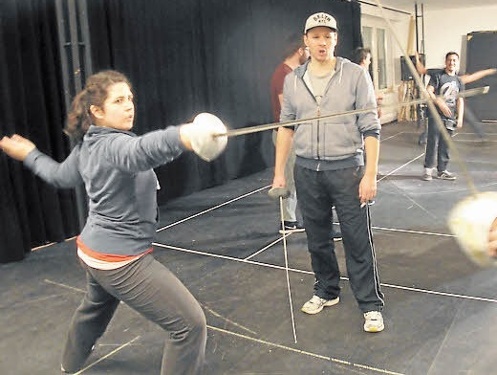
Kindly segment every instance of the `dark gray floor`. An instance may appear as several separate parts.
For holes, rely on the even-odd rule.
[[[485,375],[497,373],[497,273],[495,269],[479,269],[463,256],[444,223],[450,207],[470,192],[463,176],[454,182],[435,180],[428,182],[420,180],[424,148],[417,144],[418,130],[413,123],[384,125],[381,152],[379,192],[372,210],[376,249],[387,306],[384,313],[386,330],[378,334],[368,334],[362,331],[362,318],[348,285],[341,242],[337,244],[343,274],[341,303],[314,316],[305,315],[298,309],[311,296],[313,279],[304,234],[294,234],[288,237],[289,272],[297,341],[294,342],[281,236],[276,232],[279,212],[277,204],[266,196],[272,176],[270,170],[173,201],[161,209],[162,225],[157,237],[155,256],[179,276],[204,307],[209,327],[206,374],[464,374]],[[71,316],[83,295],[84,275],[77,263],[73,240],[36,250],[24,262],[0,265],[0,374],[58,374],[60,352]],[[81,374],[159,374],[164,335],[161,330],[122,304]],[[489,141],[482,143],[466,129],[453,138],[479,191],[497,191],[497,125],[486,125]],[[453,157],[450,170],[460,173],[461,167]]]

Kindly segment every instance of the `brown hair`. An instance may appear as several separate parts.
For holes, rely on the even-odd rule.
[[[451,52],[446,53],[445,58],[446,61],[449,57],[449,56],[453,55],[457,56],[458,60],[460,58],[458,53],[454,51],[449,51]]]
[[[114,70],[106,70],[94,74],[89,77],[83,90],[77,94],[73,100],[70,111],[67,116],[67,123],[64,132],[72,139],[79,142],[87,131],[93,120],[90,110],[91,105],[102,107],[108,95],[108,90],[111,85],[123,82],[127,84],[131,87],[129,80],[124,74]]]
[[[368,48],[361,47],[357,47],[353,52],[352,61],[355,63],[360,65],[366,58],[368,54],[371,54],[371,50]]]
[[[295,33],[288,36],[285,41],[285,50],[284,48],[283,55],[284,59],[288,58],[294,55],[300,48],[304,48],[306,47],[303,39],[303,35],[298,33]]]

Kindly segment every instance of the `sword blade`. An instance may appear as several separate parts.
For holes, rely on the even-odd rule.
[[[229,130],[225,133],[215,134],[214,137],[218,137],[223,136],[232,137],[250,134],[268,130],[276,129],[280,127],[286,127],[304,124],[318,120],[335,118],[352,115],[355,115],[369,112],[377,109],[377,107],[373,107],[369,108],[366,108],[340,112],[333,113],[328,115],[312,117],[308,118],[284,122],[277,122],[258,125],[241,128],[239,129]],[[381,108],[400,108],[406,106],[410,106],[424,103],[433,99],[420,98],[404,102],[393,104],[382,105]],[[486,94],[489,90],[489,86],[485,86],[467,90],[460,92],[458,96],[465,98],[478,95]]]

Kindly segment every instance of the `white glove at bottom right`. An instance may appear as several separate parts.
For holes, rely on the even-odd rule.
[[[497,217],[497,192],[482,192],[468,197],[461,201],[449,212],[448,225],[451,231],[456,237],[459,244],[464,253],[474,262],[482,267],[497,266],[497,259],[491,256],[489,252],[490,238],[490,231],[494,222]]]

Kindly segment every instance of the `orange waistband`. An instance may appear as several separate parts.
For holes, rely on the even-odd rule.
[[[80,250],[88,256],[98,260],[109,262],[120,262],[133,259],[144,255],[153,251],[152,247],[148,249],[142,253],[135,255],[124,255],[110,254],[98,252],[91,249],[84,244],[81,240],[79,235],[76,240],[77,245]]]

